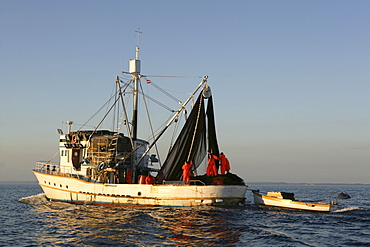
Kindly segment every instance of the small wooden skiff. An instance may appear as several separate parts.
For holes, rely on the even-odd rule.
[[[334,211],[338,208],[338,203],[330,200],[331,201],[327,203],[323,202],[306,202],[295,200],[294,193],[280,192],[267,192],[266,194],[262,194],[259,190],[252,190],[254,198],[254,204],[258,205],[262,205],[276,207],[291,209],[311,211],[325,212],[329,212]]]

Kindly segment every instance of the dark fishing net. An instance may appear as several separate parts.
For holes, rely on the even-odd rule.
[[[182,130],[167,157],[156,178],[156,183],[161,183],[165,180],[169,181],[174,180],[180,180],[182,173],[182,166],[188,159],[193,162],[195,167],[199,166],[205,157],[206,153],[205,113],[204,100],[203,101],[202,93],[198,98]]]
[[[190,179],[194,181],[198,180],[202,182],[199,183],[195,183],[197,184],[201,184],[203,183],[207,185],[245,185],[245,184],[242,178],[241,178],[235,174],[231,173],[228,173],[224,175],[211,176],[205,175],[193,177]]]

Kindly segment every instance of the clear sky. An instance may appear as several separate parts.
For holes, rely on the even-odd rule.
[[[73,120],[82,124],[109,96],[116,76],[123,69],[127,69],[127,59],[133,59],[137,38],[135,31],[139,27],[142,32],[140,46],[143,74],[178,75],[208,75],[214,96],[219,144],[230,160],[232,172],[238,173],[247,182],[291,182],[370,183],[370,1],[313,0],[309,1],[263,1],[216,1],[140,1],[78,1],[0,0],[0,181],[35,180],[32,170],[37,160],[48,160],[57,152],[59,138],[56,129],[61,127],[61,121]]]

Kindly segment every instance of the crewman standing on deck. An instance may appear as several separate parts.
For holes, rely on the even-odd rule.
[[[190,170],[193,164],[193,162],[188,160],[189,161],[186,161],[182,167],[183,172],[182,179],[183,177],[183,181],[190,181]]]
[[[216,160],[220,160],[218,159],[220,158],[210,152],[209,150],[208,152],[208,165],[206,170],[206,174],[209,176],[215,176],[219,173],[217,171]]]
[[[220,158],[221,174],[224,174],[229,173],[230,168],[230,164],[228,158],[227,159],[225,155],[222,151],[220,155],[219,159]]]

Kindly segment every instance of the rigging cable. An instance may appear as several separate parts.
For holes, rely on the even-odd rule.
[[[53,156],[53,157],[46,162],[42,167],[41,169],[43,169],[45,166],[46,165],[50,163],[52,159],[53,160],[58,153],[59,155],[59,149]]]
[[[93,132],[89,135],[88,142],[89,144],[90,142],[90,140],[93,135],[103,122],[110,112],[115,106],[118,101],[122,96],[120,97],[118,97],[113,104],[106,113],[102,119],[96,127],[95,125]],[[91,118],[95,116],[104,106],[105,105],[114,97],[117,95],[112,95],[108,101],[98,110],[99,111],[95,113],[86,123],[91,120]],[[129,84],[129,82],[128,84],[127,82],[125,90]],[[79,129],[80,130],[82,127]]]
[[[131,132],[130,125],[129,127],[127,112],[126,107],[124,101],[123,94],[124,90],[121,87],[120,82],[122,82],[118,77],[116,80],[117,85],[118,83],[119,91],[119,98],[120,96],[123,111],[124,117],[126,120],[127,133],[128,133],[132,147],[134,146],[133,143]],[[127,82],[126,85],[126,89],[128,85],[128,83]]]
[[[202,104],[204,103],[203,96],[203,89],[200,93],[200,97],[201,97],[199,106],[198,111],[196,123],[194,130],[194,131],[191,144],[189,151],[188,157],[187,160],[191,159],[190,158],[191,153],[193,146],[195,138],[197,131],[199,120],[199,118],[201,111]]]
[[[149,151],[151,148],[158,140],[164,133],[172,123],[175,119],[176,117],[185,107],[194,96],[197,91],[206,83],[208,76],[205,76],[201,82],[196,88],[192,94],[181,106],[176,112],[176,113],[170,120],[162,130],[156,137],[152,144],[150,144],[148,148],[146,150],[142,155],[138,162],[139,163],[145,156]]]
[[[204,76],[168,76],[152,75],[145,75],[145,77],[156,77],[171,78],[204,78]]]
[[[175,125],[173,133],[171,138],[170,147],[168,153],[169,153],[173,146],[174,138],[175,140],[175,135],[178,130],[179,126],[178,122],[181,120],[177,119],[175,122]],[[180,119],[182,116],[182,114],[180,114]],[[186,111],[186,109],[183,110]]]
[[[145,97],[158,105],[167,110],[171,112],[175,112],[175,110],[174,110],[160,102],[151,97],[147,95]],[[142,95],[145,94],[140,90],[138,90],[138,93]],[[131,85],[130,88],[133,88]]]
[[[154,139],[155,137],[152,124],[151,119],[149,113],[148,105],[147,104],[146,97],[144,93],[142,93],[144,105],[145,105],[147,116],[151,132],[152,132],[152,138]],[[155,148],[158,155],[158,159],[160,167],[161,167],[161,164],[159,154],[158,148],[157,144],[155,144]],[[139,79],[140,83],[139,82],[141,91],[143,91],[142,84],[140,80]]]
[[[88,122],[90,122],[92,118],[93,118],[108,104],[112,99],[112,98],[116,96],[117,95],[113,94],[98,110],[98,111],[93,114],[78,130],[79,131],[84,127],[86,126]],[[126,89],[130,83],[131,82],[127,82],[124,87],[123,91],[126,90]]]
[[[152,85],[160,91],[166,95],[170,98],[177,102],[177,103],[181,103],[179,104],[183,103],[178,99],[166,91],[162,88],[157,85],[149,80],[150,81],[149,83],[147,79],[147,83],[150,85]]]
[[[85,127],[87,123],[99,113],[111,100],[115,95],[112,95],[98,110],[98,111],[91,116],[78,130],[79,131],[84,127]]]

